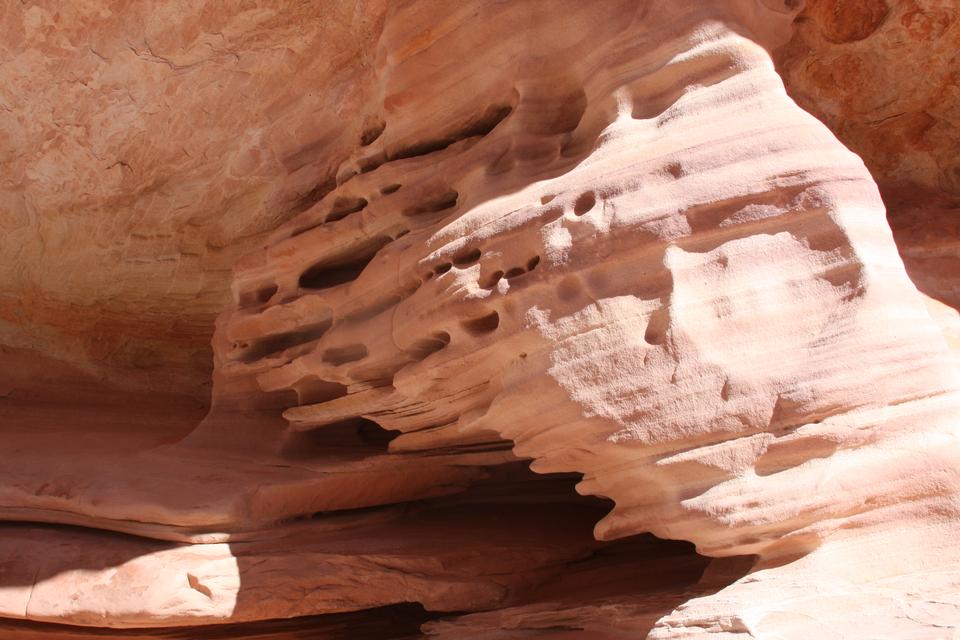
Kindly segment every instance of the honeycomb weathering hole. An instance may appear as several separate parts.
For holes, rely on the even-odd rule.
[[[666,334],[670,320],[669,312],[667,308],[662,308],[651,314],[645,332],[644,338],[647,343],[651,345],[658,345],[663,344],[666,338]]]
[[[318,404],[341,398],[347,395],[347,388],[344,384],[321,379],[316,376],[309,376],[295,384],[295,389],[297,393],[299,405]]]
[[[319,263],[305,270],[298,279],[299,286],[304,289],[320,290],[329,288],[350,282],[356,279],[373,259],[378,250],[390,242],[391,238],[382,238],[350,261],[332,263],[325,261]]]
[[[330,327],[331,322],[322,322],[299,330],[271,335],[254,341],[242,351],[241,361],[251,363],[294,347],[306,344],[320,338]]]
[[[320,290],[351,282],[357,278],[373,257],[342,265],[334,266],[320,265],[312,267],[303,272],[298,281],[299,286],[304,289]]]
[[[411,357],[419,361],[441,350],[450,343],[451,337],[449,333],[440,331],[432,334],[428,337],[415,341],[408,351]]]
[[[457,255],[453,260],[453,264],[459,266],[465,266],[477,262],[481,256],[481,251],[478,249],[473,249]]]
[[[340,365],[356,361],[361,360],[369,354],[366,346],[362,344],[354,344],[336,348],[330,348],[324,351],[322,361],[335,365]]]
[[[474,319],[464,320],[461,324],[466,331],[471,335],[478,336],[490,333],[497,329],[500,323],[500,317],[498,312],[493,311],[485,315]]]
[[[504,277],[505,273],[501,270],[496,270],[490,274],[483,280],[481,285],[485,288],[491,288],[495,287],[500,280]]]
[[[392,160],[397,160],[421,156],[440,151],[461,140],[474,137],[485,136],[491,132],[512,113],[512,105],[500,105],[487,108],[483,114],[469,121],[459,128],[451,131],[445,135],[432,139],[411,144],[394,152],[390,158]]]
[[[333,222],[344,218],[350,214],[363,210],[367,206],[368,202],[365,198],[338,197],[334,202],[330,212],[326,218],[326,222]]]
[[[436,213],[455,207],[458,201],[459,195],[457,191],[448,188],[447,190],[434,194],[423,201],[406,209],[401,213],[405,216],[414,217],[430,213]]]
[[[596,198],[593,192],[588,191],[580,195],[574,203],[574,212],[576,216],[581,216],[592,210],[596,203]]]
[[[353,417],[305,431],[293,431],[288,433],[281,450],[282,455],[286,458],[300,460],[332,458],[364,458],[368,456],[387,452],[390,442],[398,436],[399,432],[384,429],[374,421],[360,417]]]

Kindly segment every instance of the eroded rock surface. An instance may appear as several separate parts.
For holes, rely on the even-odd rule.
[[[955,2],[930,0],[891,2],[883,0],[859,0],[852,2],[817,0],[809,2],[796,21],[796,30],[789,44],[776,51],[777,64],[791,96],[804,108],[827,124],[840,140],[863,158],[882,192],[898,246],[912,280],[923,293],[956,309],[960,306],[960,258],[957,253],[955,224],[960,208],[960,82],[960,9]],[[935,308],[951,334],[956,335],[956,314]]]
[[[252,3],[228,12],[204,5],[127,8],[100,1],[63,11],[41,4],[4,8],[11,87],[39,74],[52,82],[5,98],[11,169],[3,197],[12,203],[2,295],[11,300],[3,326],[3,464],[0,476],[0,614],[11,637],[261,637],[624,638],[949,637],[960,625],[958,387],[953,260],[950,111],[957,101],[929,87],[948,85],[954,21],[949,7],[764,1],[416,2],[310,5]],[[912,115],[936,106],[940,133],[906,145],[905,114],[880,147],[872,111],[843,92],[844,66],[824,61],[881,50],[896,58],[901,31],[934,14],[946,17],[928,50],[935,70],[908,96],[883,86]],[[889,203],[904,268],[870,166]],[[212,339],[213,372],[200,361]]]

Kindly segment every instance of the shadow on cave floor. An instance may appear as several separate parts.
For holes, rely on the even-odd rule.
[[[578,494],[575,489],[580,474],[534,474],[525,463],[515,463],[512,476],[477,484],[463,493],[414,503],[414,515],[384,528],[385,536],[396,535],[396,542],[386,541],[386,548],[400,546],[410,522],[420,521],[435,539],[426,541],[427,548],[433,548],[445,571],[459,572],[463,576],[476,576],[476,566],[482,566],[509,589],[502,601],[456,612],[425,611],[421,629],[427,636],[445,638],[489,637],[506,638],[589,636],[593,640],[645,636],[658,620],[689,599],[715,593],[743,576],[752,564],[753,558],[735,558],[719,561],[699,555],[689,542],[662,540],[646,533],[611,542],[597,542],[592,535],[593,525],[611,509],[611,501]],[[253,573],[262,570],[263,558],[246,550],[242,543],[230,545],[239,566],[241,587],[236,612],[257,605],[258,590],[251,588]],[[566,559],[554,560],[548,567],[525,567],[522,558],[558,546],[566,548]],[[303,620],[304,625],[325,623],[322,616]],[[481,531],[481,545],[470,537],[470,531]],[[482,565],[469,564],[478,557],[483,558]],[[609,613],[612,609],[620,612],[611,619]],[[386,639],[401,636],[388,634],[379,637]],[[455,552],[445,556],[444,547]]]
[[[427,548],[449,547],[456,552],[448,557],[437,551],[445,570],[457,571],[459,562],[468,574],[470,558],[479,555],[493,568],[502,552],[514,559],[493,571],[508,574],[516,562],[518,547],[504,548],[519,539],[531,544],[530,553],[564,540],[573,547],[581,545],[585,552],[574,549],[570,558],[543,571],[535,570],[512,585],[503,602],[477,611],[428,611],[418,603],[400,603],[357,611],[254,622],[147,629],[111,629],[0,620],[0,637],[21,640],[49,638],[172,640],[339,639],[382,640],[431,637],[446,639],[476,637],[515,638],[588,638],[595,640],[645,636],[661,617],[692,598],[714,593],[742,576],[748,565],[743,558],[719,563],[696,553],[689,542],[661,540],[647,533],[607,543],[592,540],[592,526],[610,507],[609,501],[576,495],[574,487],[579,478],[576,474],[539,475],[518,471],[511,480],[478,485],[464,493],[413,504],[436,539],[426,540]],[[291,548],[270,546],[270,542],[230,543],[239,568],[241,586],[263,567],[265,548],[281,556],[291,553]],[[444,527],[480,528],[489,521],[501,535],[491,535],[481,547],[463,547],[455,531]],[[389,539],[394,532],[401,541],[406,531],[395,522],[382,529],[383,539],[371,541],[374,546],[389,551],[402,544]],[[255,607],[262,592],[240,588],[236,612],[242,614],[243,607]],[[120,534],[111,535],[111,548],[119,554],[125,541],[142,547],[143,540]],[[84,566],[94,569],[120,565],[121,557],[112,562]],[[90,529],[85,533],[94,538],[104,533]],[[349,546],[350,532],[341,536]],[[322,521],[323,515],[303,522]],[[156,542],[158,549],[172,545]],[[366,510],[374,515],[380,508]]]
[[[11,640],[55,640],[59,638],[76,638],[80,640],[113,640],[117,639],[158,640],[307,640],[379,640],[384,639],[397,640],[418,637],[420,626],[434,617],[417,604],[402,604],[355,612],[246,623],[198,626],[123,630],[91,627],[87,628],[45,623],[0,621],[0,637]]]

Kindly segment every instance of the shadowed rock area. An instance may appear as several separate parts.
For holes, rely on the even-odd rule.
[[[946,638],[960,632],[960,481],[957,251],[960,10],[948,1],[612,0],[240,2],[78,2],[22,2],[0,6],[0,491],[0,634],[5,638],[371,638],[573,638]]]

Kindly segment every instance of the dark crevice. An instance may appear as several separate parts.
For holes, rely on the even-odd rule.
[[[408,217],[414,217],[430,213],[435,213],[455,207],[458,201],[459,196],[458,192],[452,189],[439,192],[429,197],[423,202],[405,209],[402,214]]]
[[[500,321],[499,315],[495,310],[485,315],[474,319],[466,320],[461,322],[462,327],[471,335],[478,336],[492,332],[498,328]]]
[[[385,156],[382,152],[377,154],[363,158],[358,161],[358,165],[361,174],[369,173],[383,164],[386,160]]]
[[[528,260],[525,266],[512,268],[501,274],[505,278],[509,280],[523,275],[535,269],[540,264],[540,256],[534,256]]]
[[[442,150],[454,143],[468,138],[487,135],[497,127],[512,111],[512,107],[507,105],[489,107],[481,116],[475,118],[462,127],[440,137],[406,146],[394,152],[388,159],[397,160],[425,155]]]
[[[306,289],[320,290],[343,284],[355,280],[369,263],[373,256],[368,256],[350,263],[336,266],[319,265],[306,270],[299,279],[299,287]]]
[[[402,185],[395,183],[384,186],[380,189],[380,193],[384,195],[388,195],[394,193],[400,189]]]
[[[382,238],[359,256],[348,262],[339,262],[335,263],[325,262],[318,263],[304,271],[301,275],[298,282],[300,287],[304,289],[321,290],[347,283],[356,279],[367,265],[372,261],[378,251],[384,246],[390,242],[390,238]]]
[[[408,146],[396,152],[389,160],[400,160],[430,154],[445,149],[456,141],[454,138],[443,138],[423,142]]]
[[[362,198],[340,197],[336,198],[330,212],[325,218],[325,222],[332,222],[342,219],[348,215],[362,210],[366,207],[368,203],[366,199]]]
[[[473,249],[459,254],[453,258],[453,264],[457,266],[466,266],[477,262],[481,256],[481,251],[478,249]]]
[[[337,366],[344,364],[361,360],[369,354],[366,346],[358,343],[336,348],[329,348],[323,352],[322,361]]]
[[[574,207],[574,212],[576,216],[581,216],[592,210],[596,203],[596,198],[593,192],[588,191],[580,195],[575,202]]]
[[[244,352],[241,360],[246,363],[251,363],[266,357],[283,351],[292,347],[308,343],[318,339],[329,329],[331,323],[329,321],[296,331],[272,335],[253,342]]]
[[[28,640],[50,640],[75,638],[93,640],[115,639],[120,640],[261,640],[268,638],[297,638],[317,640],[378,640],[421,637],[419,628],[426,622],[455,614],[447,613],[443,614],[427,612],[419,603],[404,603],[351,612],[237,623],[198,625],[179,627],[158,627],[146,629],[122,629],[99,627],[86,627],[19,620],[0,620],[0,637]]]
[[[648,324],[645,330],[644,338],[647,343],[651,345],[658,345],[663,344],[666,340],[666,336],[670,321],[670,314],[668,308],[665,306],[652,313],[648,321]]]
[[[459,134],[460,139],[477,136],[483,136],[487,135],[491,132],[504,120],[509,116],[514,108],[508,105],[490,106],[483,115],[467,125]]]
[[[306,431],[289,432],[281,448],[281,454],[288,459],[302,459],[320,458],[328,456],[342,458],[346,455],[362,458],[380,453],[386,453],[390,442],[399,435],[399,432],[384,429],[374,421],[359,417],[354,417]]]
[[[298,404],[302,406],[312,404],[318,404],[331,401],[346,396],[348,391],[346,385],[321,379],[317,376],[309,376],[300,380],[295,386],[298,397]]]
[[[483,453],[505,451],[511,451],[514,443],[505,441],[494,441],[492,442],[483,442],[454,445],[432,449],[425,453],[425,455],[434,456],[441,456],[474,453]]]

